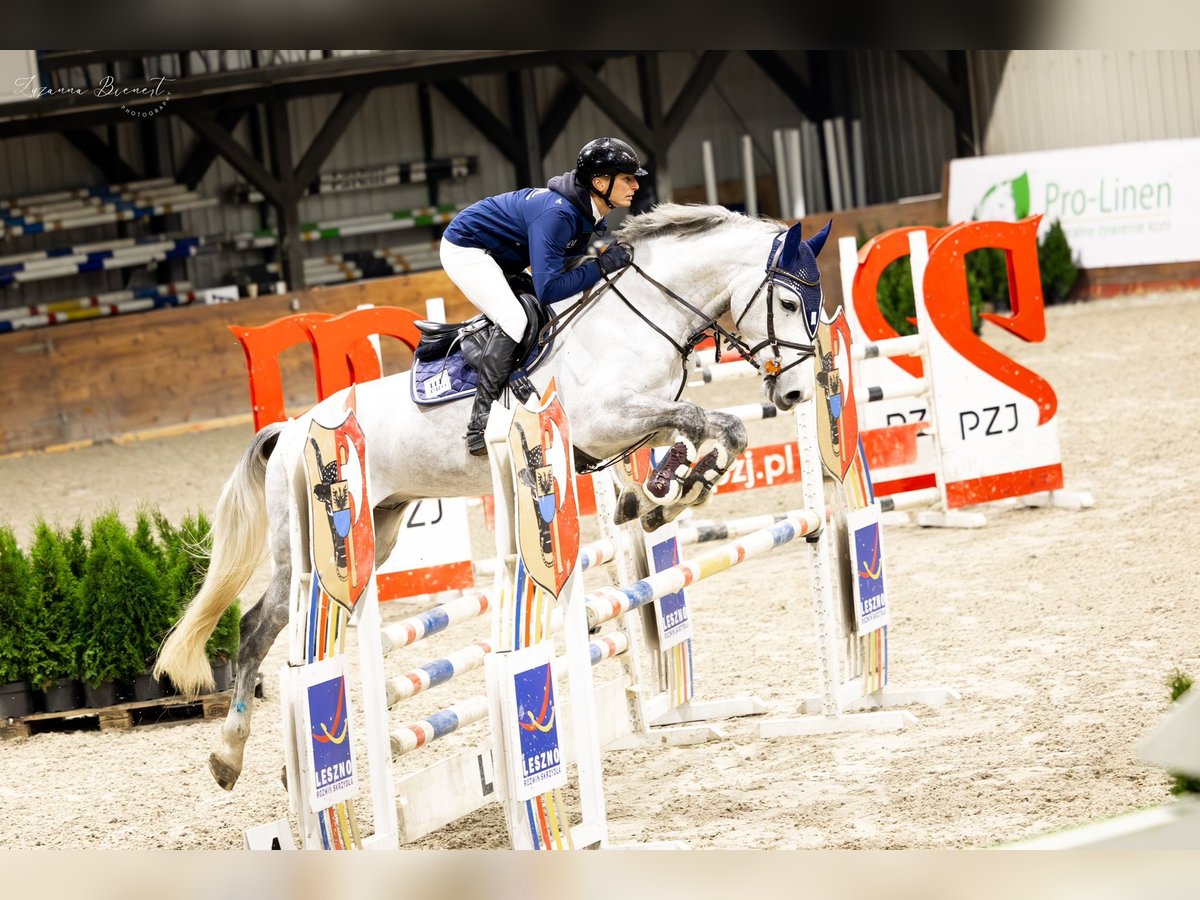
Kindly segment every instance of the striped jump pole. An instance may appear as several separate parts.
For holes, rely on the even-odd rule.
[[[814,534],[821,528],[822,517],[813,510],[801,510],[799,515],[789,517],[780,522],[719,548],[707,552],[692,560],[659,572],[626,587],[601,588],[589,594],[586,605],[589,628],[593,628],[662,597],[680,590],[695,582],[736,566],[749,559],[793,541],[796,537]]]
[[[397,758],[486,718],[488,714],[486,695],[476,695],[414,722],[403,725],[391,735],[393,757]],[[591,639],[589,643],[589,655],[592,667],[625,653],[628,648],[628,637],[618,631]],[[422,668],[419,675],[406,674],[400,678],[419,680],[434,677],[424,670],[444,671],[450,663],[450,656],[446,660],[435,661]],[[490,645],[481,644],[469,651],[458,651],[464,654],[471,652],[478,654],[478,662],[470,661],[469,668],[482,668],[484,656],[491,651]],[[437,682],[442,683],[467,669],[460,669]],[[418,688],[412,694],[420,693]]]
[[[600,540],[581,546],[579,559],[580,571],[585,572],[599,565],[610,562],[615,558],[617,552],[614,542],[610,539],[600,539]],[[496,570],[496,561],[493,557],[475,563],[474,567],[477,574],[482,575],[493,575]]]
[[[696,352],[692,358],[695,365],[693,371],[700,379],[688,382],[690,387],[758,376],[758,372],[750,363],[740,358],[728,362],[716,363],[714,349]],[[855,360],[917,355],[924,351],[925,341],[921,335],[915,334],[869,343],[851,344],[851,358]]]
[[[488,593],[472,591],[430,610],[417,614],[402,621],[385,626],[381,630],[382,653],[386,656],[399,649],[410,646],[427,637],[485,614],[491,609]]]

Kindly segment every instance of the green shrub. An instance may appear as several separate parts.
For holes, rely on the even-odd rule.
[[[161,571],[165,571],[167,567],[166,555],[164,550],[155,539],[155,534],[151,524],[151,515],[161,515],[144,509],[139,509],[135,519],[135,526],[132,537],[134,543],[155,565]]]
[[[973,326],[978,333],[979,327],[979,313],[985,304],[996,310],[1010,309],[1007,256],[1003,251],[995,248],[984,248],[966,255],[966,267],[968,274],[969,292],[973,287],[972,304]]]
[[[88,556],[88,548],[85,530],[82,521],[77,521],[70,531],[63,536],[62,546],[72,573],[77,580],[82,581]]]
[[[12,529],[3,525],[0,529],[0,684],[28,680],[28,651],[32,620],[32,607],[30,602],[31,576],[29,561],[18,545]]]
[[[878,283],[877,294],[880,310],[886,320],[898,334],[905,335],[916,333],[915,314],[915,305],[911,269],[908,256],[891,262],[881,273]]]
[[[1176,701],[1193,686],[1193,680],[1177,668],[1168,681],[1172,702]],[[1176,795],[1195,793],[1200,793],[1200,779],[1174,775],[1173,778],[1172,793]]]
[[[53,531],[43,520],[36,524],[34,543],[30,552],[30,563],[32,572],[31,609],[32,620],[29,647],[29,681],[36,689],[47,690],[58,678],[79,678],[81,649],[79,607],[80,599],[78,579],[73,574],[66,549],[70,536]]]
[[[1079,271],[1072,256],[1071,249],[1059,221],[1054,220],[1038,248],[1038,258],[1044,297],[1047,304],[1060,303],[1066,300],[1079,277]]]
[[[90,546],[82,589],[81,610],[84,624],[83,680],[94,687],[108,680],[127,680],[145,671],[153,660],[172,618],[169,611],[167,579],[135,542],[114,511],[97,518],[92,524]]]
[[[211,525],[201,511],[195,517],[187,516],[176,529],[162,514],[155,514],[155,526],[163,549],[164,571],[168,573],[170,588],[178,602],[178,611],[196,595],[207,571],[211,542]]]
[[[177,600],[177,614],[182,612],[183,608],[198,592],[207,571],[211,549],[211,524],[201,511],[195,516],[186,516],[177,528],[161,515],[155,516],[155,524],[164,553],[170,588]],[[240,638],[240,604],[235,601],[223,614],[206,645],[206,652],[210,657],[236,659]]]
[[[212,635],[206,645],[206,652],[211,658],[218,659],[225,658],[236,660],[240,641],[240,622],[241,614],[239,601],[235,600],[221,617]]]

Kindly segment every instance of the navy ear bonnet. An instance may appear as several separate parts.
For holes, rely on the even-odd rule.
[[[801,238],[801,227],[799,223],[787,230],[777,256],[772,252],[774,262],[768,264],[770,280],[775,284],[793,290],[799,297],[803,307],[805,328],[811,341],[815,336],[823,301],[819,270],[816,259],[824,245],[831,229],[831,220],[817,234],[806,240]]]
[[[786,234],[782,249],[776,264],[778,268],[797,277],[802,281],[811,285],[819,282],[820,275],[816,260],[828,237],[831,227],[831,220],[819,232],[809,239],[802,239],[800,225],[793,226]]]

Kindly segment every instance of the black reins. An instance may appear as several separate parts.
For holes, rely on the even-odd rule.
[[[795,285],[819,287],[820,281],[811,282],[778,266],[777,261],[784,232],[779,232],[773,243],[763,278],[740,314],[735,318],[733,332],[718,323],[720,316],[710,316],[655,279],[633,261],[629,267],[671,300],[701,318],[704,323],[681,345],[627,299],[615,284],[616,280],[603,275],[607,289],[611,289],[628,308],[675,349],[684,365],[684,375],[676,399],[681,396],[687,380],[687,361],[697,345],[711,334],[716,345],[716,361],[721,359],[721,338],[725,339],[728,349],[736,350],[766,379],[773,379],[812,356],[814,352],[813,344],[781,340],[775,333],[775,286],[786,287],[798,290]],[[751,347],[736,329],[762,293],[766,287],[767,321],[767,337]],[[783,365],[781,352],[784,348],[798,351],[798,357],[787,365]],[[761,363],[755,357],[763,348],[770,348],[774,357]]]

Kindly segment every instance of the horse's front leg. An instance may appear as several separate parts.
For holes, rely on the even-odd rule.
[[[677,502],[652,508],[641,517],[644,530],[651,532],[676,518],[686,508],[703,504],[709,499],[717,482],[728,470],[733,461],[744,451],[748,443],[747,431],[741,419],[730,414],[700,408],[705,417],[704,440],[713,442],[713,447],[683,475]],[[657,469],[650,477],[659,474]]]
[[[644,487],[626,480],[616,508],[619,523],[642,517],[655,508],[671,511],[658,524],[672,520],[701,494],[706,495],[711,486],[746,447],[748,438],[744,424],[736,416],[709,411],[691,402],[671,401],[640,395],[627,395],[605,408],[593,411],[587,429],[597,442],[634,444],[649,434],[653,444],[672,444],[666,457],[647,478]],[[716,444],[701,462],[704,471],[698,476],[702,488],[688,486],[698,449],[707,440]]]

